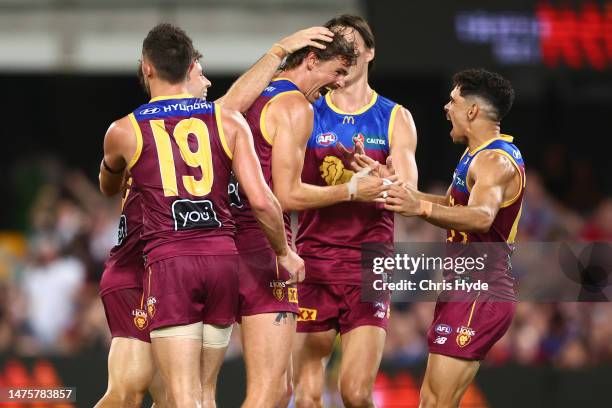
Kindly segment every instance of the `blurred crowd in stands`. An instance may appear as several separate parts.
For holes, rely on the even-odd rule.
[[[70,171],[54,160],[44,160],[37,163],[39,181],[27,211],[28,230],[0,232],[0,352],[26,356],[51,354],[66,355],[98,349],[105,351],[111,341],[98,292],[98,284],[108,252],[116,241],[120,199],[106,199],[98,192],[97,185],[82,173]],[[612,303],[546,303],[520,302],[511,330],[495,345],[485,364],[498,365],[509,363],[528,365],[548,364],[569,368],[590,366],[612,362]],[[612,198],[599,199],[595,209],[586,213],[579,213],[568,208],[548,193],[543,178],[531,169],[528,175],[526,193],[518,241],[612,241]],[[426,333],[433,315],[433,303],[398,303],[393,305],[383,363],[404,366],[423,363],[427,357]],[[396,222],[396,242],[442,242],[445,236],[443,231],[420,220],[397,217]],[[241,355],[237,328],[227,358],[235,358]],[[444,193],[447,185],[441,183],[420,187],[426,191]]]

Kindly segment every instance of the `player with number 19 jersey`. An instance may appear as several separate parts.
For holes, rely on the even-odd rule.
[[[237,253],[233,238],[234,226],[227,198],[227,187],[232,166],[232,156],[223,133],[220,110],[212,103],[196,99],[186,93],[173,96],[155,98],[129,115],[137,138],[136,152],[128,167],[142,198],[144,251],[146,269],[144,283],[147,313],[151,321],[150,330],[162,327],[191,324],[201,321],[210,324],[228,325],[234,322],[237,303]]]

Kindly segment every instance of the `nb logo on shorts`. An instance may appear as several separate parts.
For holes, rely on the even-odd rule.
[[[160,112],[160,108],[156,107],[150,107],[152,108],[147,108],[140,111],[140,114],[143,115],[147,115],[154,114]]]
[[[315,309],[301,308],[300,306],[299,310],[298,321],[312,321],[316,320],[317,314],[317,310]]]
[[[438,336],[433,342],[433,343],[442,345],[446,343],[447,339],[446,337]]]

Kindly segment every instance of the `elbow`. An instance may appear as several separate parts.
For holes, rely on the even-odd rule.
[[[474,223],[472,227],[472,232],[479,233],[486,233],[490,230],[494,220],[495,216],[485,211],[483,211],[477,215],[479,216],[474,217]]]
[[[252,210],[257,213],[262,214],[266,214],[273,213],[277,206],[273,197],[265,196],[257,197],[253,199],[249,196],[249,204]]]

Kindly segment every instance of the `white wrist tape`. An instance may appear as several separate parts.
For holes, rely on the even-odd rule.
[[[393,184],[393,182],[386,178],[383,178],[382,180],[384,185],[389,185]],[[384,198],[387,198],[388,194],[387,191],[385,191],[382,193],[382,197]]]
[[[358,183],[359,179],[367,176],[371,171],[371,167],[367,166],[358,172],[353,175],[347,184],[348,186],[348,201],[352,201],[356,198],[358,189]]]

